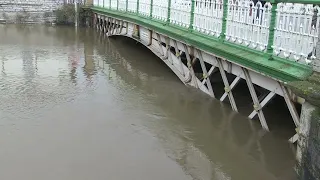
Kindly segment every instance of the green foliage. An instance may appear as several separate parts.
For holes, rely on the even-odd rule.
[[[56,24],[65,25],[69,25],[74,24],[75,18],[75,12],[74,5],[70,4],[72,5],[65,5],[58,9],[54,12],[56,17]]]
[[[91,21],[93,16],[92,11],[90,8],[82,7],[78,8],[80,9],[79,12],[79,20],[80,24],[84,25],[84,23],[85,25],[87,20],[90,22],[87,23],[91,24],[92,22],[89,21]]]

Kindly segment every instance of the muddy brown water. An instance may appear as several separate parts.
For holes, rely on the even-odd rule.
[[[291,126],[281,125],[292,122],[273,122],[272,130],[269,134],[262,130],[257,120],[248,120],[245,115],[232,112],[229,105],[212,99],[198,90],[185,87],[171,71],[155,56],[148,50],[130,39],[118,37],[108,39],[92,29],[75,29],[70,27],[24,26],[0,25],[0,179],[5,180],[156,180],[288,180],[295,179],[295,149],[286,141],[292,134]],[[281,112],[273,113],[275,117],[281,116]]]

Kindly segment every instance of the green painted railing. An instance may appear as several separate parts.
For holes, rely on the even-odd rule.
[[[182,0],[178,1],[165,0],[117,0],[117,10],[120,6],[127,6],[120,9],[128,11],[128,1],[131,3],[136,3],[136,15],[139,16],[148,12],[148,18],[173,26],[200,34],[209,38],[215,39],[221,42],[227,42],[245,50],[255,51],[261,53],[269,59],[280,58],[297,62],[304,64],[310,64],[315,58],[314,48],[318,40],[318,30],[314,28],[319,27],[319,21],[309,27],[304,26],[308,23],[298,24],[292,20],[301,18],[308,19],[320,18],[320,8],[318,14],[311,12],[299,14],[292,6],[303,6],[317,8],[319,8],[313,5],[320,4],[320,0],[269,0],[263,3],[259,2],[252,6],[247,3],[248,7],[240,7],[241,2],[250,0],[235,0],[235,2],[226,0],[218,0],[209,2],[205,0]],[[110,3],[110,8],[115,0],[96,0],[94,6],[98,6],[101,1],[105,4]],[[285,3],[302,3],[299,5],[290,5]],[[279,7],[278,3],[283,3],[283,6]],[[152,15],[157,12],[157,16]],[[140,3],[142,9],[139,8]]]

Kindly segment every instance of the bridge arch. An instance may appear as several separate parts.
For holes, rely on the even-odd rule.
[[[296,97],[284,86],[283,81],[268,76],[258,71],[230,61],[223,57],[214,54],[197,47],[192,46],[186,42],[180,41],[169,35],[158,32],[152,29],[139,24],[127,21],[100,13],[95,13],[96,28],[102,33],[107,36],[124,36],[133,39],[142,44],[162,60],[177,76],[184,84],[197,88],[210,96],[220,100],[229,102],[233,110],[238,112],[237,104],[233,92],[240,81],[245,81],[248,88],[252,101],[252,112],[247,116],[251,119],[257,117],[260,121],[261,125],[265,130],[269,131],[268,125],[262,109],[277,95],[283,97],[291,115],[294,124],[298,127],[299,119],[299,114],[294,104],[296,102],[300,102],[300,99]],[[212,74],[218,73],[224,86],[222,95],[218,93],[212,82]],[[297,135],[290,139],[293,143],[296,139]],[[261,94],[257,93],[258,88],[263,90]]]

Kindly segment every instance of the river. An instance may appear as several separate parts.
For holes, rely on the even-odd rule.
[[[155,56],[148,50],[132,40],[121,37],[108,39],[92,29],[75,29],[71,27],[60,27],[0,25],[0,179],[8,180],[168,180],[294,180],[295,150],[287,141],[292,132],[289,127],[274,128],[269,134],[263,131],[258,121],[248,120],[246,116],[232,112],[230,106],[213,99],[197,90],[184,86],[172,72]]]

